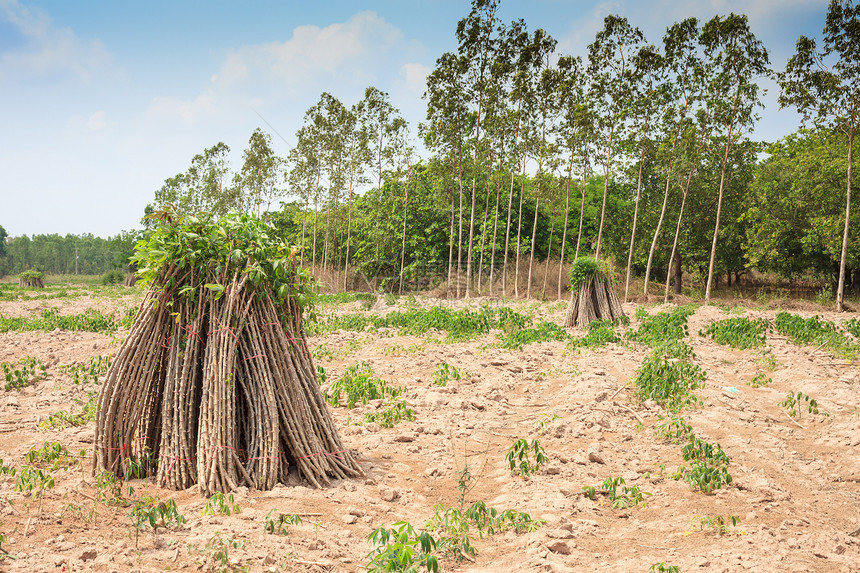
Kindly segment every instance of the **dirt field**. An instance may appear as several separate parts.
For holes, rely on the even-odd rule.
[[[314,490],[296,479],[267,493],[240,488],[233,496],[241,514],[202,516],[205,501],[194,491],[162,491],[142,479],[129,481],[137,496],[147,493],[163,500],[173,498],[188,522],[178,528],[142,531],[137,539],[126,508],[94,503],[98,493],[87,458],[80,467],[54,471],[55,486],[45,492],[41,506],[26,493],[13,491],[16,477],[0,475],[0,533],[7,535],[0,571],[163,571],[168,570],[363,571],[371,546],[366,538],[373,530],[405,519],[420,530],[432,516],[434,504],[458,505],[458,475],[467,462],[475,481],[465,503],[481,500],[498,509],[516,509],[547,521],[538,531],[473,539],[478,552],[473,561],[442,560],[441,571],[591,571],[646,572],[676,565],[680,571],[860,572],[860,537],[849,535],[860,523],[860,370],[820,349],[796,346],[771,332],[767,344],[773,358],[770,385],[756,388],[747,384],[762,367],[761,353],[732,350],[697,334],[704,325],[731,316],[774,318],[775,310],[699,308],[689,320],[689,342],[707,376],[702,408],[687,412],[697,437],[719,443],[731,459],[732,484],[711,494],[697,493],[671,475],[682,462],[680,445],[655,438],[661,407],[636,400],[630,385],[650,348],[615,344],[596,350],[574,350],[564,342],[545,342],[510,351],[495,347],[495,333],[466,343],[444,344],[429,338],[362,332],[338,332],[310,338],[311,349],[326,346],[324,365],[331,383],[349,366],[363,359],[388,383],[405,386],[416,418],[385,429],[374,424],[348,425],[379,405],[331,409],[346,446],[356,451],[367,478],[337,482],[330,489]],[[0,459],[20,470],[31,447],[49,440],[92,456],[93,424],[61,430],[40,430],[40,423],[59,410],[73,411],[97,386],[77,384],[59,367],[116,352],[122,336],[58,331],[0,333],[0,363],[34,355],[48,366],[48,378],[22,390],[0,391]],[[88,306],[122,312],[136,297],[96,297],[0,303],[0,315],[21,316],[56,305],[62,313],[76,313]],[[581,490],[617,476],[649,493],[644,505],[615,510],[605,498],[589,499]],[[504,457],[513,441],[539,439],[549,460],[535,476],[513,476]],[[808,414],[793,420],[779,404],[789,391],[799,391],[815,398],[830,417]],[[290,527],[287,536],[264,533],[269,511],[302,515],[302,523]],[[512,303],[514,308],[562,324],[563,304]],[[443,362],[470,374],[441,388],[433,383],[432,373]],[[478,306],[479,302],[448,302],[417,297],[417,305]],[[325,312],[360,312],[356,301]],[[385,313],[393,309],[381,300],[368,313]],[[713,525],[719,516],[727,523],[723,532]],[[819,313],[838,324],[845,316]],[[636,306],[624,305],[631,318]],[[217,558],[226,546],[230,556]]]

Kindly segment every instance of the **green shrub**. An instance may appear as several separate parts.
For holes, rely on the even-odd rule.
[[[860,346],[853,342],[842,332],[836,326],[833,322],[823,320],[816,316],[807,319],[785,312],[779,312],[776,317],[774,324],[777,331],[791,340],[794,344],[826,348],[837,356],[848,359],[853,359],[857,357]]]
[[[366,404],[371,400],[397,397],[403,392],[405,388],[390,386],[386,381],[374,376],[373,370],[367,362],[362,361],[349,367],[340,378],[333,382],[326,397],[326,402],[335,407],[340,406],[341,396],[345,397],[348,409],[354,408],[358,402]]]
[[[734,349],[748,349],[764,346],[766,339],[765,334],[769,325],[764,319],[751,320],[747,318],[736,317],[713,322],[699,332],[700,336],[710,336],[717,344],[727,345]]]
[[[114,269],[108,271],[101,276],[101,285],[109,285],[122,284],[125,279],[125,273],[118,269]]]

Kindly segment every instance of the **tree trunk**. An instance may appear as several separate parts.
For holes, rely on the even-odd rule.
[[[586,191],[587,181],[587,174],[588,168],[587,159],[585,159],[583,163],[582,183],[580,216],[579,221],[577,241],[574,261],[578,258],[580,250],[584,217],[584,211]]]
[[[534,218],[533,229],[531,240],[530,255],[528,271],[527,293],[526,298],[531,299],[532,274],[534,259],[536,240],[536,236],[540,196],[536,200],[535,214]]]
[[[350,186],[348,204],[348,219],[346,243],[346,247],[344,267],[343,288],[344,292],[348,291],[347,283],[349,260],[351,241],[351,209],[353,197],[353,182],[350,180]]]
[[[664,296],[664,303],[668,301],[669,289],[670,287],[668,279],[672,272],[672,265],[677,255],[679,266],[676,272],[680,276],[680,264],[681,256],[677,249],[678,245],[681,225],[685,207],[686,200],[693,175],[695,171],[695,167],[691,166],[683,191],[681,204],[674,237],[672,250],[669,260],[669,267],[667,271],[667,279]],[[681,289],[677,285],[675,289]]]
[[[456,208],[455,196],[452,192],[452,205],[450,222],[449,245],[446,296],[450,296],[452,288],[453,258],[454,236]]]
[[[566,240],[568,227],[569,217],[570,187],[572,173],[573,153],[571,156],[568,172],[566,190],[565,210],[563,232],[560,251],[560,263],[558,277],[558,288],[557,299],[561,299],[562,295],[563,275],[564,256],[566,248]]]
[[[490,286],[489,291],[490,296],[492,296],[494,291],[494,272],[496,249],[500,196],[502,165],[502,159],[504,156],[504,146],[502,146],[500,156],[497,176],[496,195],[495,208],[493,222],[493,235],[491,247],[491,255],[489,281]]]
[[[642,175],[645,149],[643,144],[639,159],[639,165],[636,197],[634,211],[634,216],[632,226],[627,265],[624,298],[624,302],[628,302],[628,296],[632,261],[635,235],[636,231],[641,194]]]
[[[490,182],[488,181],[487,183],[485,209],[483,225],[482,224],[481,240],[479,250],[479,261],[477,275],[477,289],[479,296],[482,292],[482,276],[484,261],[484,253],[486,241],[487,225],[487,221],[489,210],[490,191],[489,193]]]
[[[675,271],[674,274],[674,294],[679,295],[682,293],[682,262],[680,252],[676,251],[673,258]]]
[[[407,177],[404,200],[403,213],[403,232],[402,237],[401,260],[400,265],[399,288],[399,294],[403,293],[404,270],[406,245],[407,223],[408,194],[410,178]]]
[[[542,296],[545,300],[546,296],[546,290],[547,280],[549,272],[549,266],[550,262],[552,241],[554,233],[554,225],[555,221],[554,217],[551,221],[551,227],[548,245],[547,256],[545,263],[545,274],[542,286]]]
[[[730,125],[723,159],[721,169],[721,175],[718,198],[715,226],[711,249],[708,271],[708,276],[705,294],[705,303],[709,304],[713,278],[713,272],[715,264],[716,250],[719,231],[722,204],[724,192],[725,180],[725,176],[727,169],[728,157],[732,142],[732,133],[733,125]],[[846,230],[845,241],[847,241],[847,221],[846,224]]]
[[[515,160],[513,169],[511,169],[511,175],[508,210],[507,221],[505,235],[505,241],[503,265],[503,275],[502,279],[503,285],[503,297],[507,297],[508,271],[509,249],[512,208],[512,204],[515,180],[515,174],[517,163]],[[513,150],[515,154],[518,141],[520,121],[520,115],[522,103],[522,99],[518,101],[517,118],[517,125],[515,131],[515,137],[513,145]]]
[[[614,132],[611,131],[607,151],[606,164],[604,170],[605,177],[604,184],[604,190],[600,221],[596,248],[595,253],[595,258],[598,259],[600,251],[602,237],[602,233],[605,217],[605,210],[608,194],[609,178],[610,180],[611,170],[612,147],[614,136]]]
[[[522,220],[522,209],[525,183],[526,175],[525,170],[527,161],[524,157],[522,175],[521,190],[519,200],[518,226],[516,259],[514,285],[515,297],[519,298],[519,284],[520,252],[521,242]]]
[[[848,138],[848,156],[847,179],[845,221],[840,262],[840,268],[836,299],[837,307],[837,312],[844,312],[844,285],[850,222],[851,188],[852,180],[853,147],[855,132],[855,128],[853,124],[849,127]]]

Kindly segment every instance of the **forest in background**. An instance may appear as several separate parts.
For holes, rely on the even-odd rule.
[[[298,257],[334,288],[410,289],[448,280],[458,295],[559,296],[568,282],[563,269],[574,258],[585,253],[613,260],[626,297],[632,277],[641,291],[662,292],[666,276],[687,277],[708,297],[720,277],[729,284],[753,270],[788,280],[813,279],[832,282],[840,309],[844,286],[860,290],[860,219],[850,211],[854,138],[860,102],[860,9],[843,0],[830,2],[821,46],[803,36],[785,68],[773,70],[767,52],[742,15],[717,16],[704,23],[691,18],[669,26],[663,38],[652,43],[624,17],[610,15],[584,55],[558,54],[555,41],[541,29],[530,31],[525,21],[501,22],[496,16],[497,0],[475,0],[468,15],[455,26],[458,51],[441,55],[427,80],[425,123],[409,126],[383,91],[369,86],[362,101],[344,103],[328,92],[307,113],[286,158],[274,154],[271,136],[260,128],[253,132],[238,171],[229,163],[229,147],[221,141],[194,157],[188,170],[167,179],[146,211],[149,216],[169,206],[179,214],[215,216],[237,211],[260,213],[274,224],[284,240],[299,247]],[[143,228],[107,239],[72,235],[0,236],[0,275],[30,268],[59,273],[97,273],[124,265],[135,242],[156,220],[143,219]],[[805,121],[796,132],[774,143],[749,138],[762,105],[762,81],[774,76],[780,87],[780,105],[797,107]],[[429,155],[421,158],[410,144],[418,134]]]

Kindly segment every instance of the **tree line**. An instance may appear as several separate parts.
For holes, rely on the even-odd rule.
[[[562,295],[565,263],[584,254],[613,260],[623,279],[625,299],[631,294],[632,277],[641,277],[640,292],[668,296],[671,281],[678,290],[685,272],[701,285],[707,301],[721,276],[729,283],[751,270],[774,272],[785,278],[833,278],[840,309],[845,285],[860,288],[860,250],[856,217],[850,211],[854,141],[860,92],[860,9],[847,0],[830,1],[821,48],[810,38],[799,38],[796,53],[781,71],[772,69],[768,52],[742,15],[717,16],[703,23],[692,17],[672,24],[655,44],[624,17],[609,14],[584,55],[559,54],[556,41],[542,29],[530,30],[525,21],[502,22],[498,17],[499,0],[473,0],[469,14],[456,24],[457,50],[440,55],[427,80],[425,120],[413,130],[381,90],[370,86],[360,101],[346,104],[327,92],[306,113],[289,154],[281,159],[272,150],[271,137],[259,128],[252,134],[239,171],[233,172],[226,157],[230,149],[221,142],[193,157],[189,170],[165,181],[148,213],[168,204],[181,213],[262,212],[299,251],[300,260],[341,288],[355,287],[359,278],[388,290],[422,285],[432,275],[456,285],[457,294]],[[775,144],[750,138],[762,106],[763,81],[772,76],[778,80],[781,105],[797,107],[804,119],[802,128]],[[430,156],[419,158],[410,143],[417,132]]]

